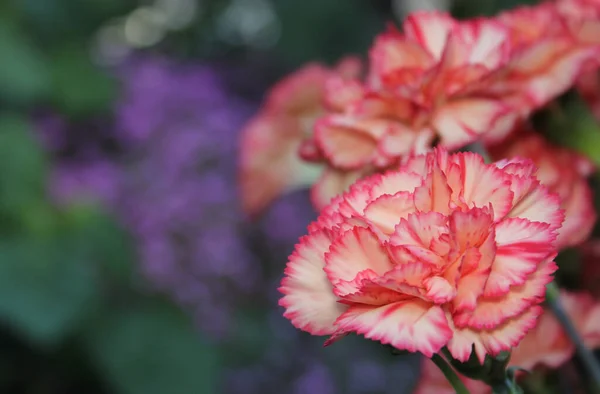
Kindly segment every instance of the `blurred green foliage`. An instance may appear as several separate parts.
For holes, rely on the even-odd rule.
[[[82,2],[66,0],[14,0],[0,4],[0,196],[0,343],[17,340],[35,354],[35,360],[53,360],[53,364],[83,357],[109,391],[92,382],[82,390],[87,393],[148,394],[217,392],[218,364],[215,348],[200,337],[187,315],[162,297],[144,293],[134,266],[136,257],[130,237],[111,216],[92,205],[75,205],[60,209],[48,198],[46,181],[51,160],[40,146],[29,122],[33,109],[49,106],[68,117],[82,117],[108,111],[114,100],[118,89],[114,80],[92,62],[90,55],[91,36],[108,18],[121,15],[138,2],[117,0],[98,0]],[[3,357],[0,361],[0,392],[15,392],[16,381],[25,382],[27,393],[43,384],[44,393],[64,393],[59,386],[55,388],[40,375],[48,372],[33,368],[15,371],[4,365],[17,365],[15,360]],[[75,366],[68,366],[69,373],[83,373]],[[5,332],[14,333],[16,339],[4,338]],[[21,379],[24,370],[30,375]]]
[[[93,33],[109,18],[120,15],[135,5],[135,1],[117,1],[111,0],[80,2],[63,0],[51,0],[42,2],[34,0],[15,0],[3,3],[0,7],[0,51],[3,60],[0,64],[0,96],[3,106],[21,109],[38,104],[51,104],[62,112],[71,116],[81,116],[108,109],[115,96],[116,88],[114,81],[91,64],[90,45]]]
[[[32,136],[31,128],[21,116],[15,113],[0,115],[0,216],[2,220],[0,246],[0,319],[25,340],[45,352],[57,351],[63,344],[75,339],[81,342],[91,361],[116,393],[131,394],[215,392],[217,362],[214,349],[201,339],[186,316],[169,302],[139,291],[132,266],[134,255],[128,237],[111,218],[92,206],[76,206],[61,210],[52,205],[44,193],[46,157]]]
[[[180,394],[216,392],[217,376],[217,354],[211,346],[200,338],[200,334],[190,326],[188,317],[173,309],[172,305],[158,299],[147,298],[107,308],[97,319],[84,334],[85,345],[92,359],[119,393],[130,394],[161,394],[165,393]]]
[[[376,34],[384,28],[387,21],[381,16],[373,13],[372,6],[369,2],[338,0],[304,0],[301,7],[295,1],[277,1],[273,3],[276,12],[281,21],[281,35],[277,43],[275,50],[281,58],[290,64],[296,66],[310,59],[332,63],[349,54],[365,56]]]

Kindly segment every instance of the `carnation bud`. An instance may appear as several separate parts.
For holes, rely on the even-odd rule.
[[[504,385],[505,381],[508,379],[512,380],[514,375],[507,367],[510,360],[511,353],[507,351],[502,351],[496,356],[486,355],[483,365],[479,362],[476,352],[472,352],[470,358],[465,362],[461,362],[453,358],[450,358],[450,362],[455,369],[462,374],[472,379],[483,381],[491,386]]]

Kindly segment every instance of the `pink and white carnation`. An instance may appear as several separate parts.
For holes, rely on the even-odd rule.
[[[411,158],[398,169],[368,177],[358,182],[323,209],[317,221],[310,225],[308,234],[301,239],[289,260],[280,289],[283,294],[280,304],[294,326],[315,335],[331,335],[328,344],[347,334],[356,333],[396,348],[431,356],[445,346],[457,360],[466,361],[474,348],[479,360],[514,347],[535,324],[540,312],[546,286],[557,267],[553,261],[556,254],[555,238],[564,218],[559,199],[535,178],[535,166],[528,160],[515,160],[486,165],[479,155],[472,153],[449,154],[441,148],[432,152]]]
[[[563,248],[580,244],[589,237],[596,222],[597,216],[594,205],[593,194],[587,178],[596,168],[589,159],[565,147],[553,145],[539,134],[521,130],[511,139],[502,144],[489,149],[491,156],[497,160],[519,157],[531,159],[538,168],[536,175],[539,181],[560,197],[562,207],[565,211],[565,220],[558,232],[557,247]]]
[[[259,215],[276,197],[295,189],[312,185],[321,175],[324,166],[317,164],[320,154],[310,142],[312,137],[315,120],[325,113],[324,102],[325,84],[329,77],[337,75],[343,78],[354,77],[360,73],[360,61],[352,56],[342,60],[335,68],[331,69],[316,63],[310,63],[284,78],[270,90],[260,112],[250,119],[242,132],[240,152],[240,184],[242,204],[245,212],[251,216]]]

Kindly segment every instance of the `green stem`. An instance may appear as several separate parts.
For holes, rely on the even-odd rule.
[[[556,317],[575,346],[578,355],[589,375],[593,384],[593,389],[595,393],[600,393],[600,365],[589,348],[587,348],[573,323],[562,306],[559,299],[559,290],[556,283],[552,282],[547,285],[546,294],[546,301]]]
[[[434,354],[431,359],[438,367],[443,373],[446,378],[450,383],[456,392],[456,394],[470,394],[469,390],[465,386],[456,373],[444,358],[438,354]]]

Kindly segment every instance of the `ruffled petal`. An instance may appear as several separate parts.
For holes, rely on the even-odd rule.
[[[408,294],[420,296],[424,285],[423,281],[434,273],[434,267],[428,264],[416,261],[397,265],[391,270],[375,281],[382,286],[401,293],[405,292],[406,286],[412,287]]]
[[[438,352],[451,338],[452,332],[449,328],[445,314],[441,307],[432,305],[423,301],[413,300],[402,302],[398,302],[375,308],[370,306],[362,305],[351,306],[336,322],[341,332],[355,332],[363,335],[367,338],[379,341],[383,344],[388,344],[398,349],[414,352],[420,352],[429,357]]]
[[[369,77],[369,84],[375,87],[381,87],[382,78],[393,71],[405,69],[420,70],[425,69],[431,65],[433,60],[430,53],[419,44],[409,40],[400,33],[395,28],[391,28],[386,32],[379,35],[376,39],[369,53],[369,57],[371,62],[371,74]]]
[[[451,301],[455,297],[457,293],[456,288],[443,277],[439,276],[433,276],[424,280],[423,283],[425,286],[425,296],[437,304],[443,304]]]
[[[457,206],[463,203],[470,207],[486,207],[491,205],[495,221],[501,218],[510,210],[513,199],[513,194],[510,189],[510,179],[501,171],[493,165],[486,165],[483,161],[483,157],[474,153],[466,152],[454,155],[453,159],[456,164],[462,171],[461,178],[462,182],[460,196],[461,201],[457,201]],[[455,188],[460,186],[451,184]]]
[[[365,93],[364,87],[359,81],[346,79],[338,76],[333,76],[327,80],[325,87],[325,105],[328,109],[341,112],[348,106],[362,99]]]
[[[290,259],[285,270],[285,276],[281,283],[279,290],[285,296],[280,299],[279,304],[285,308],[284,316],[289,319],[296,328],[306,331],[314,335],[322,335],[333,334],[336,330],[334,323],[339,316],[346,310],[347,306],[337,303],[338,299],[333,292],[333,288],[324,271],[325,262],[324,255],[329,249],[331,242],[330,238],[323,232],[315,232],[301,239]]]
[[[541,263],[534,273],[533,272],[524,284],[511,287],[509,291],[506,295],[499,297],[482,297],[478,299],[475,309],[471,311],[467,311],[453,315],[455,325],[462,328],[467,326],[474,329],[489,329],[497,326],[508,319],[520,314],[532,305],[536,305],[544,301],[546,285],[552,281],[552,275],[558,268],[551,259]]]
[[[377,148],[378,141],[375,137],[361,128],[350,119],[342,115],[337,115],[333,114],[325,117],[316,122],[315,129],[315,140],[321,150],[332,166],[346,170],[351,170],[360,168],[370,163]]]
[[[597,55],[597,50],[593,47],[580,45],[569,37],[557,37],[543,38],[514,57],[510,65],[510,69],[514,75],[515,81],[515,88],[527,92],[528,100],[533,100],[533,104],[537,107],[545,104],[571,87],[579,76],[585,63]]]
[[[579,178],[572,186],[568,200],[563,200],[563,207],[565,210],[565,219],[563,225],[558,231],[558,236],[556,242],[559,247],[573,246],[581,243],[588,238],[596,222],[597,216],[593,202],[592,191],[585,178]]]
[[[510,110],[503,101],[490,99],[467,98],[453,101],[443,105],[433,116],[432,123],[441,139],[439,143],[448,149],[456,149],[464,146],[471,142],[476,140],[483,134],[494,127],[495,124],[505,116],[510,114]]]
[[[449,218],[449,227],[452,234],[453,244],[456,251],[464,251],[472,247],[479,247],[488,238],[492,229],[493,220],[488,209],[474,208],[464,212],[460,211],[453,211]]]
[[[340,280],[347,281],[354,279],[361,271],[367,270],[371,270],[378,275],[382,275],[393,268],[392,264],[384,248],[379,242],[377,235],[373,233],[370,229],[362,227],[357,227],[346,232],[337,239],[333,241],[329,251],[325,255],[326,264],[324,269],[329,279],[334,285]]]
[[[244,210],[248,215],[255,216],[259,214],[278,197],[292,190],[313,184],[319,177],[323,170],[322,166],[302,161],[297,152],[304,138],[304,134],[297,120],[286,116],[260,114],[251,121],[242,132],[240,173],[241,197]]]
[[[470,358],[473,347],[480,362],[483,363],[487,354],[494,356],[498,355],[501,351],[509,351],[521,341],[528,331],[532,329],[536,324],[538,318],[542,312],[542,308],[538,306],[533,306],[520,315],[509,320],[491,330],[475,330],[468,328],[456,328],[450,316],[448,319],[449,326],[453,331],[453,335],[447,346],[450,352],[454,358],[465,363]]]
[[[421,213],[411,214],[405,219],[401,219],[400,223],[396,226],[395,231],[390,238],[389,243],[390,252],[397,262],[421,261],[438,266],[443,266],[443,260],[438,254],[431,250],[431,246],[436,243],[441,244],[449,244],[449,240],[447,218],[442,214],[435,212],[425,212]],[[437,248],[441,248],[440,244]]]
[[[492,266],[492,270],[486,285],[484,295],[490,297],[506,294],[511,286],[524,284],[529,275],[538,269],[540,262],[554,256],[556,248],[553,244],[556,236],[547,223],[534,222],[524,219],[512,218],[501,221],[496,227],[496,240],[497,246],[495,259]]]
[[[479,298],[483,293],[488,280],[492,264],[495,258],[496,249],[495,236],[495,231],[492,229],[487,239],[477,248],[468,249],[462,258],[460,270],[460,277],[457,282],[457,295],[453,301],[454,311],[456,313],[469,310],[473,310],[476,306]]]
[[[429,172],[422,185],[416,189],[414,199],[415,205],[419,211],[432,211],[447,215],[450,213],[450,204],[452,192],[445,175],[440,168],[439,164],[432,156],[429,165]]]
[[[511,352],[510,366],[518,366],[530,370],[540,364],[543,364],[550,368],[557,368],[573,356],[575,350],[574,346],[566,336],[560,324],[553,315],[552,312],[546,309],[539,319],[535,328],[531,329],[515,348]]]
[[[382,286],[378,283],[376,274],[370,270],[361,272],[353,281],[345,282],[339,282],[335,289],[340,291],[340,302],[350,305],[357,303],[367,305],[380,306],[395,302],[402,301],[413,297]]]
[[[417,42],[421,45],[436,59],[440,59],[447,41],[449,35],[451,31],[456,25],[456,21],[447,13],[443,12],[424,11],[422,12],[414,12],[408,15],[403,24],[403,30],[408,38]]]
[[[407,216],[416,211],[413,195],[408,192],[399,192],[394,195],[383,195],[369,204],[365,210],[364,217],[376,226],[387,235],[392,234],[396,226],[401,219],[409,217]]]
[[[370,190],[369,194],[372,201],[383,195],[395,195],[400,192],[406,192],[413,193],[416,187],[420,186],[424,179],[418,174],[413,172],[408,168],[403,167],[398,171],[391,171],[380,175],[376,175],[371,179]]]
[[[530,159],[521,157],[512,157],[496,161],[493,165],[501,169],[506,173],[512,175],[520,177],[529,177],[534,176],[537,171],[537,167],[534,162]],[[512,186],[512,180],[511,183]]]
[[[311,189],[311,200],[316,209],[320,211],[331,202],[333,198],[341,194],[345,191],[356,181],[364,175],[361,171],[343,171],[328,167],[323,172]]]

